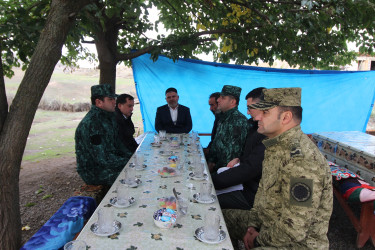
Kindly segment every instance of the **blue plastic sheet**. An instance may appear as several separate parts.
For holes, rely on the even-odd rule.
[[[327,131],[360,131],[365,132],[368,120],[371,114],[375,91],[375,71],[332,71],[275,69],[214,63],[188,59],[180,59],[176,62],[161,55],[156,62],[151,61],[149,53],[132,60],[133,72],[137,93],[140,101],[142,116],[144,120],[144,131],[155,131],[154,123],[157,107],[166,104],[165,97],[165,90],[170,87],[175,87],[178,91],[180,104],[190,107],[193,123],[193,129],[201,133],[210,133],[213,125],[214,117],[209,110],[208,101],[209,95],[214,92],[220,92],[223,86],[227,84],[241,87],[242,91],[239,106],[239,110],[246,115],[246,102],[245,97],[248,92],[257,87],[277,88],[284,87],[302,87],[302,99],[303,115],[302,128],[305,133],[315,133]]]

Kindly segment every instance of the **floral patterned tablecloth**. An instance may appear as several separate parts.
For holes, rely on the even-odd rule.
[[[195,193],[198,193],[201,181],[196,181],[189,178],[189,164],[192,160],[193,154],[191,149],[195,146],[188,134],[184,135],[184,145],[177,149],[170,149],[168,141],[163,141],[162,147],[152,147],[151,144],[154,139],[154,133],[148,132],[135,154],[143,154],[145,155],[145,162],[148,166],[142,171],[136,171],[136,175],[142,182],[137,188],[128,188],[128,194],[137,200],[132,206],[125,208],[116,208],[110,204],[110,199],[116,196],[116,189],[120,182],[125,177],[124,170],[119,176],[90,219],[78,237],[79,240],[84,240],[90,249],[208,249],[233,249],[221,211],[219,204],[216,199],[215,203],[205,204],[198,203],[192,198]],[[188,215],[178,217],[177,222],[173,228],[169,229],[161,229],[154,224],[153,217],[153,213],[160,208],[158,199],[173,196],[172,188],[175,188],[180,195],[189,199]],[[218,244],[209,244],[199,241],[195,236],[196,229],[203,226],[205,214],[210,211],[216,211],[221,217],[220,227],[226,234],[226,239]],[[105,237],[96,236],[90,229],[90,226],[97,221],[97,213],[98,209],[103,207],[112,208],[116,219],[120,222],[122,226],[119,232],[113,235]],[[181,158],[186,157],[186,162],[177,176],[166,178],[161,177],[157,171],[167,165],[167,160],[168,156],[161,155],[160,152],[170,150]],[[135,155],[134,155],[125,168],[134,160]],[[212,182],[209,175],[207,181]],[[202,149],[200,146],[200,151],[202,154]]]

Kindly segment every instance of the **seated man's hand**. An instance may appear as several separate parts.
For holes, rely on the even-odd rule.
[[[209,153],[209,148],[203,148],[203,151],[206,158],[207,158],[207,157]]]
[[[240,159],[238,158],[234,158],[234,159],[230,161],[227,165],[227,167],[231,168],[238,163],[240,163]]]
[[[260,234],[252,227],[249,227],[244,237],[243,236],[243,241],[246,249],[248,250],[254,248],[254,242],[255,238]]]
[[[212,162],[208,162],[208,167],[210,172],[212,172],[216,164]]]

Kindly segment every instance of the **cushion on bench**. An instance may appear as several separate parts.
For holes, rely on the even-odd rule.
[[[77,233],[81,231],[85,223],[92,215],[96,207],[96,203],[94,199],[90,197],[76,196],[69,198],[51,218],[28,240],[21,249],[23,250],[30,249],[57,249],[62,248],[65,244],[73,239]]]

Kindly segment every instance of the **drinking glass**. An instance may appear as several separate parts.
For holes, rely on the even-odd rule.
[[[160,139],[163,139],[163,141],[166,137],[166,131],[164,130],[160,130],[159,133]]]
[[[177,206],[179,214],[182,215],[182,216],[187,214],[188,207],[189,203],[189,200],[188,199],[183,197],[179,197],[177,200]]]
[[[204,172],[204,164],[203,166],[201,162],[197,163],[199,164],[194,164],[193,173],[195,177],[199,178],[203,178]]]
[[[113,226],[114,220],[113,213],[111,209],[100,208],[98,211],[98,222],[99,232],[105,234],[105,233],[109,233],[113,231]]]
[[[204,238],[207,240],[212,241],[216,240],[219,236],[220,230],[220,217],[217,212],[212,211],[208,211],[205,216],[203,231],[204,231]]]
[[[143,169],[144,159],[144,155],[142,154],[136,154],[135,159],[135,167],[138,171],[139,170]]]
[[[67,242],[64,246],[64,250],[86,250],[86,246],[87,246],[85,241],[81,240],[72,240],[74,241]]]
[[[160,139],[159,135],[154,135],[154,143],[156,144],[160,144]]]
[[[121,184],[117,186],[117,204],[121,206],[125,206],[129,205],[129,200],[127,196],[127,191],[129,190],[125,187],[126,186]]]
[[[125,183],[130,185],[134,183],[135,181],[135,169],[136,168],[132,167],[129,166],[125,168]]]
[[[200,193],[199,198],[203,201],[208,201],[212,199],[211,195],[212,191],[212,184],[207,182],[202,182],[200,186]]]

